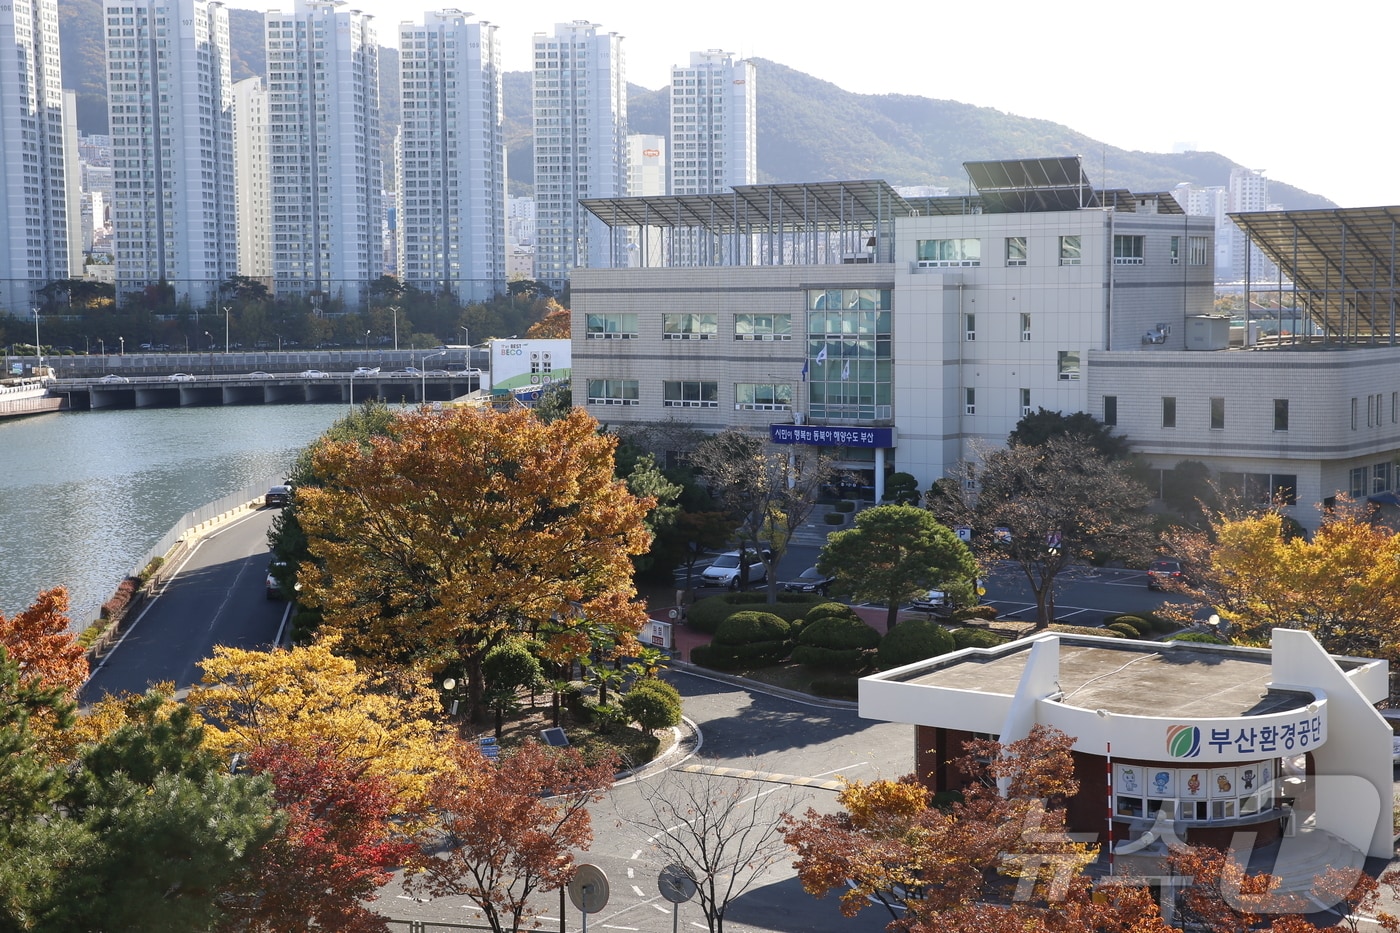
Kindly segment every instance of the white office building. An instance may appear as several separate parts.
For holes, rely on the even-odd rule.
[[[258,280],[272,287],[271,229],[271,192],[269,182],[268,123],[268,95],[265,78],[255,76],[234,84],[234,132],[238,228],[238,274]]]
[[[125,294],[164,280],[174,288],[176,297],[200,305],[216,301],[219,284],[237,272],[237,250],[228,15],[222,4],[205,0],[108,0],[104,3],[110,122],[113,150],[113,220],[118,293]]]
[[[1077,158],[966,163],[977,195],[908,200],[880,181],[748,186],[695,199],[597,199],[585,205],[619,230],[663,226],[666,265],[634,268],[620,251],[606,268],[583,270],[574,277],[574,401],[613,426],[681,418],[703,431],[744,428],[778,443],[825,447],[878,498],[888,472],[909,471],[925,490],[985,445],[1000,446],[1022,416],[1038,409],[1090,413],[1124,436],[1162,479],[1183,461],[1199,461],[1223,484],[1253,501],[1278,501],[1307,528],[1320,520],[1315,506],[1340,494],[1400,506],[1400,336],[1392,309],[1400,297],[1391,263],[1400,245],[1394,208],[1237,213],[1230,216],[1296,285],[1275,318],[1278,335],[1249,340],[1253,325],[1213,314],[1214,218],[1185,214],[1170,194],[1100,190],[1091,186]],[[675,265],[675,239],[703,245],[707,265]]]
[[[689,66],[673,66],[671,88],[671,195],[714,194],[736,186],[757,184],[756,68],[752,62],[735,59],[732,53],[712,50],[691,53]]]
[[[1266,259],[1263,254],[1237,226],[1230,223],[1230,281],[1260,283],[1276,281],[1279,267]],[[1228,209],[1230,213],[1255,212],[1277,209],[1277,205],[1270,205],[1268,195],[1268,180],[1261,172],[1235,166],[1231,173],[1228,191]]]
[[[574,268],[602,266],[609,254],[608,227],[582,207],[580,199],[621,197],[627,192],[627,90],[621,37],[585,20],[556,25],[554,35],[534,35],[533,106],[536,222],[536,277],[554,290],[562,290]]]
[[[450,10],[424,13],[423,24],[403,23],[399,28],[403,123],[396,185],[398,190],[399,277],[405,284],[432,291],[450,290],[461,302],[481,302],[504,292],[506,277],[506,167],[503,134],[502,74],[497,26],[472,20],[471,14]]]
[[[27,317],[38,290],[51,281],[69,276],[68,207],[65,183],[64,133],[57,0],[17,0],[0,5],[0,148],[6,162],[4,181],[0,186],[0,310]]]
[[[274,286],[279,294],[308,295],[316,301],[353,310],[363,302],[370,281],[382,273],[381,175],[378,40],[372,16],[328,0],[298,0],[292,12],[270,12],[265,15],[268,77],[268,137],[272,199],[272,255]]]

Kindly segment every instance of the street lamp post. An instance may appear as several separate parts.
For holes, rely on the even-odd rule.
[[[105,363],[106,355],[105,346],[105,342],[103,338],[96,338],[100,346],[101,354]]]
[[[119,351],[119,355],[124,357],[124,337],[119,336],[119,343],[120,347]]]
[[[229,320],[231,312],[231,308],[227,307],[223,307],[226,322],[225,331],[225,354],[228,354],[229,350]]]
[[[390,309],[393,315],[394,348],[396,352],[399,348],[398,341],[397,316],[399,310],[396,306],[391,306]]]
[[[210,340],[209,363],[209,372],[212,378],[213,373],[215,341],[210,332],[206,330],[203,335]]]
[[[421,402],[426,406],[426,387],[427,361],[432,358],[446,355],[447,351],[443,350],[436,353],[425,355],[422,361],[422,366],[421,377],[422,383]]]
[[[365,342],[366,360],[368,360],[368,349],[369,337],[371,332],[368,328],[365,332]]]
[[[42,367],[44,360],[41,347],[39,333],[39,325],[40,311],[38,307],[34,307],[33,311],[35,326],[35,351],[37,358],[37,365]]]

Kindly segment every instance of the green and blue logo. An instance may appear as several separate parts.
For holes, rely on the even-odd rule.
[[[1198,756],[1200,751],[1200,729],[1194,726],[1186,725],[1174,725],[1167,728],[1167,746],[1168,754],[1174,758],[1193,758]]]

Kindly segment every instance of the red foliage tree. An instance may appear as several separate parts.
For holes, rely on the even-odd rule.
[[[390,878],[392,868],[405,862],[418,848],[413,842],[397,837],[389,818],[394,811],[395,797],[384,779],[365,772],[365,764],[338,758],[329,742],[309,750],[289,744],[277,743],[256,748],[249,756],[249,769],[272,779],[275,798],[286,820],[281,832],[250,860],[253,868],[234,900],[230,930],[278,933],[319,930],[347,933],[376,933],[387,930],[386,920],[364,906]]]
[[[20,665],[22,682],[51,689],[63,689],[68,700],[75,700],[79,689],[88,677],[89,666],[83,649],[69,630],[69,601],[66,587],[59,586],[41,592],[35,602],[26,609],[8,618],[0,612],[0,643],[7,651],[9,658]]]
[[[431,811],[439,817],[438,831],[444,842],[442,854],[427,857],[407,883],[408,893],[470,897],[481,909],[490,928],[498,933],[520,929],[522,922],[534,916],[529,900],[534,892],[556,890],[567,884],[576,871],[572,852],[585,849],[593,839],[588,804],[598,801],[613,779],[616,761],[604,760],[589,766],[577,749],[554,750],[527,741],[496,764],[489,762],[473,744],[454,748],[455,768],[438,776],[430,792]]]

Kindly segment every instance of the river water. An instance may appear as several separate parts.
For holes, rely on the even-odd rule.
[[[244,488],[279,482],[300,451],[347,411],[345,404],[174,408],[58,413],[0,421],[0,611],[8,615],[27,607],[41,590],[60,584],[68,586],[74,622],[91,618],[120,581],[185,513]]]

